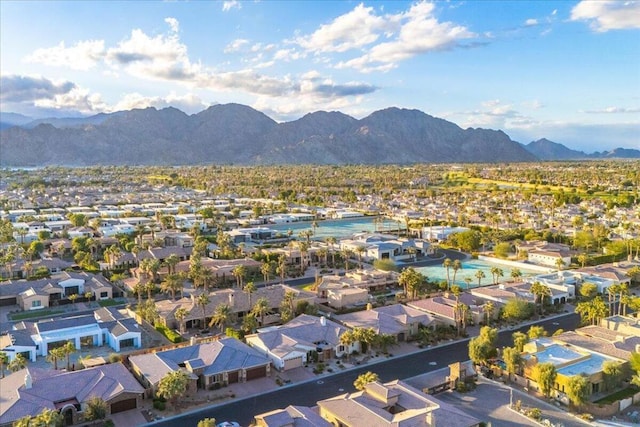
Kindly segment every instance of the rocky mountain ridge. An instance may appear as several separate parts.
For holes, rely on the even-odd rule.
[[[238,104],[213,105],[200,113],[189,115],[173,107],[161,109],[149,108],[78,118],[42,120],[23,123],[0,131],[0,166],[31,166],[60,165],[77,166],[101,164],[119,165],[260,164],[374,164],[397,163],[487,162],[512,162],[535,161],[540,158],[501,131],[485,129],[463,129],[451,122],[430,116],[420,111],[392,107],[375,112],[360,120],[339,112],[314,112],[292,122],[279,123],[253,108]]]

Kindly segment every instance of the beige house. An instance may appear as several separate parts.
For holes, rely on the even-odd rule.
[[[317,402],[321,417],[336,426],[353,427],[371,426],[382,427],[408,426],[417,427],[472,427],[480,425],[480,421],[452,405],[443,402],[432,396],[427,395],[399,380],[395,380],[384,384],[376,381],[366,385],[364,390],[353,393],[347,393]]]
[[[19,307],[24,311],[41,309],[49,307],[50,294],[42,290],[36,290],[32,287],[20,293],[19,293],[16,300]]]

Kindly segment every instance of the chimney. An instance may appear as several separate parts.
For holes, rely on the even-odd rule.
[[[323,316],[320,317],[320,323],[322,327],[326,326],[326,318]]]
[[[32,387],[32,378],[29,372],[27,370],[27,372],[24,379],[24,383],[25,389],[31,389]]]

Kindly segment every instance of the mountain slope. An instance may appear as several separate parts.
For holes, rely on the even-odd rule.
[[[462,129],[455,124],[415,110],[389,108],[375,112],[360,120],[338,112],[314,112],[292,122],[279,123],[250,107],[238,104],[214,105],[199,113],[190,116],[174,108],[157,109],[148,108],[95,116],[84,121],[58,121],[54,123],[62,127],[41,123],[31,129],[15,127],[0,132],[0,165],[11,166],[119,164],[158,164],[173,165],[210,163],[219,164],[296,164],[305,163],[328,164],[363,163],[369,164],[431,162],[466,162],[533,161],[537,158],[501,131],[482,129]]]

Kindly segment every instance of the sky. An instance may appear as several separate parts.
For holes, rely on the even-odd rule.
[[[553,1],[333,1],[329,0],[193,1],[26,1],[0,0],[0,111],[18,113],[37,118],[86,115],[139,108],[173,106],[191,115],[216,104],[238,103],[251,106],[279,122],[292,121],[314,111],[340,111],[359,119],[387,107],[416,109],[464,127],[499,129],[521,144],[544,138],[590,153],[621,147],[640,149],[640,1],[613,0]]]

